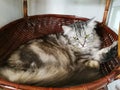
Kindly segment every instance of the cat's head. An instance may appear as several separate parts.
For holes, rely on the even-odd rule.
[[[93,34],[95,32],[94,28],[96,27],[96,23],[93,17],[92,19],[90,19],[86,21],[79,21],[67,26],[64,25],[62,26],[64,34],[63,32],[63,34],[68,37],[70,43],[74,45],[74,46],[78,45],[76,46],[80,45],[78,46],[84,46],[84,42],[86,41],[83,41],[87,38],[89,38],[89,36]]]

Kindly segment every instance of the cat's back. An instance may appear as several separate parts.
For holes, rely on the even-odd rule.
[[[8,60],[8,66],[5,67],[4,71],[0,71],[4,74],[3,76],[7,77],[8,80],[15,82],[23,83],[23,80],[26,83],[31,81],[36,82],[40,81],[44,82],[44,79],[46,83],[52,79],[52,81],[56,81],[57,82],[62,80],[57,80],[57,78],[59,78],[63,79],[67,78],[69,73],[72,69],[72,62],[73,58],[71,57],[72,53],[73,52],[71,52],[67,49],[63,47],[56,41],[55,42],[55,38],[51,37],[53,38],[41,39],[37,39],[30,41],[25,44],[24,44],[21,46],[15,51],[13,53]],[[10,77],[14,75],[14,77],[12,78]],[[9,72],[11,74],[6,74]],[[29,74],[29,79],[28,77]],[[54,42],[53,40],[54,38]],[[69,54],[71,53],[71,55]]]
[[[21,46],[15,51],[14,51],[12,55],[10,56],[9,61],[12,62],[11,64],[15,62],[17,62],[17,60],[20,60],[20,62],[23,62],[28,64],[34,62],[35,62],[38,67],[40,67],[38,66],[42,63],[47,64],[49,61],[49,64],[54,64],[59,62],[60,65],[64,63],[63,62],[67,64],[70,62],[67,60],[71,60],[72,59],[71,56],[73,53],[67,46],[62,43],[59,43],[59,40],[58,40],[54,37],[53,36],[51,37],[52,36],[44,38],[32,40]]]

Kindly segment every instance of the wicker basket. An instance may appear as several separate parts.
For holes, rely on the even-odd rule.
[[[62,27],[63,23],[65,25],[67,25],[74,22],[79,20],[83,20],[84,21],[88,19],[84,18],[81,18],[69,15],[41,15],[37,16],[28,16],[28,17],[17,20],[7,25],[0,29],[0,63],[1,67],[4,63],[5,65],[6,60],[11,53],[18,47],[22,44],[32,39],[36,38],[53,33],[58,33],[62,31],[61,25]],[[0,79],[0,87],[12,89],[33,90],[84,90],[99,89],[105,86],[110,82],[114,80],[117,75],[119,74],[120,70],[118,69],[119,63],[119,61],[117,57],[115,58],[109,62],[101,64],[101,70],[105,77],[95,81],[75,87],[63,88],[47,88],[30,86],[17,84]],[[101,23],[98,23],[97,33],[100,35],[103,42],[101,46],[104,47],[105,47],[112,44],[113,41],[117,40],[118,36],[109,28],[105,25]]]

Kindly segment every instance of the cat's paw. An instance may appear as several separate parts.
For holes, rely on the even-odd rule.
[[[87,67],[99,69],[100,67],[100,65],[98,61],[93,60],[89,60],[89,61],[84,64],[87,66]]]

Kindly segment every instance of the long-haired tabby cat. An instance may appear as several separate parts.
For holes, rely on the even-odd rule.
[[[7,61],[7,64],[2,67],[0,67],[0,77],[15,83],[26,84],[39,86],[54,87],[62,87],[81,84],[81,83],[85,82],[89,82],[97,79],[101,77],[102,75],[99,70],[100,68],[100,63],[109,60],[117,55],[117,42],[114,42],[111,46],[101,49],[100,46],[102,42],[99,37],[94,28],[96,27],[96,23],[92,18],[91,20],[83,21],[79,21],[67,26],[62,26],[63,30],[63,33],[49,35],[39,39],[32,40],[21,46],[15,51],[10,56]]]

